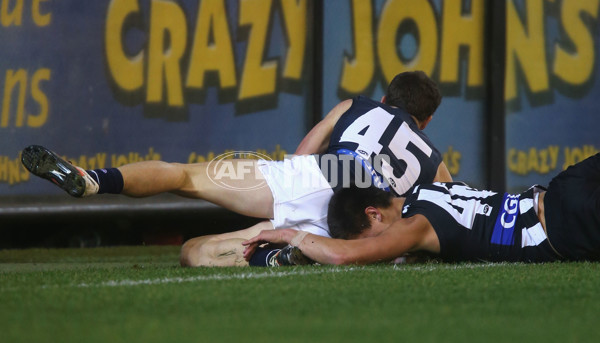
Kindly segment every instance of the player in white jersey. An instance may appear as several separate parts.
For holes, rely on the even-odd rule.
[[[72,165],[44,147],[30,146],[23,150],[22,161],[26,168],[34,174],[53,182],[73,196],[79,197],[105,193],[121,194],[133,197],[142,197],[167,192],[206,200],[243,215],[268,219],[248,229],[223,234],[198,237],[187,241],[182,248],[181,261],[182,265],[245,265],[240,242],[266,229],[291,227],[323,236],[329,236],[326,219],[328,201],[334,191],[319,167],[320,159],[308,154],[326,153],[332,137],[337,139],[335,143],[357,153],[350,160],[363,171],[367,171],[384,186],[389,182],[393,190],[402,194],[415,182],[450,181],[451,177],[438,152],[420,131],[426,126],[441,100],[437,86],[423,72],[405,72],[395,77],[381,103],[373,102],[365,113],[371,124],[363,127],[363,132],[355,132],[363,116],[355,110],[363,101],[358,99],[342,101],[306,136],[299,146],[294,157],[285,161],[228,160],[234,170],[245,169],[244,179],[231,181],[234,187],[223,187],[214,181],[219,175],[208,163],[190,164],[169,163],[160,161],[147,161],[114,168],[87,171]],[[380,160],[380,165],[371,166],[368,159],[391,147],[391,160]],[[372,122],[372,114],[382,116],[384,122]],[[339,122],[347,113],[358,119]],[[354,134],[349,139],[343,134],[347,128]],[[255,187],[264,180],[269,187]],[[410,183],[394,182],[404,178]],[[339,138],[331,132],[342,132]],[[364,147],[369,147],[368,154],[364,154]],[[244,192],[238,189],[253,189]]]

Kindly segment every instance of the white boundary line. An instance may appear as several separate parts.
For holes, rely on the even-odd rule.
[[[246,280],[310,275],[329,274],[360,271],[379,272],[393,271],[396,272],[434,272],[440,270],[451,270],[480,269],[494,267],[525,265],[530,265],[532,264],[514,263],[473,263],[455,264],[435,264],[415,265],[394,265],[382,268],[381,266],[327,266],[317,267],[313,269],[289,270],[288,267],[272,268],[268,268],[267,271],[255,272],[247,272],[231,274],[223,274],[203,275],[184,277],[175,277],[133,280],[129,279],[103,281],[105,282],[92,283],[41,285],[37,287],[44,289],[68,287],[73,288],[116,287],[128,287],[144,285],[151,285],[170,284],[211,281]],[[11,291],[17,290],[17,287],[0,288],[0,292]]]
[[[312,275],[358,271],[382,271],[381,268],[365,266],[356,266],[352,267],[323,267],[311,270],[294,270],[290,271],[278,270],[272,270],[264,272],[254,273],[253,272],[237,274],[222,274],[206,275],[186,277],[161,278],[137,280],[114,280],[92,284],[85,283],[70,285],[67,286],[79,288],[100,287],[112,287],[127,286],[150,285],[179,283],[212,281],[235,280],[251,279],[278,278],[292,276],[297,276]],[[504,263],[485,263],[481,264],[461,264],[457,265],[435,264],[420,266],[411,266],[404,268],[401,266],[393,265],[392,270],[397,271],[422,271],[429,272],[437,270],[446,270],[475,269],[509,265]]]
[[[346,271],[341,269],[331,269],[327,270],[319,269],[314,270],[290,271],[276,271],[257,273],[225,274],[204,275],[187,277],[162,278],[138,280],[114,280],[103,282],[96,284],[91,284],[83,283],[75,285],[68,285],[68,286],[80,288],[97,287],[108,287],[129,286],[148,285],[165,284],[190,282],[209,281],[220,281],[225,280],[248,279],[277,278],[281,277],[303,275],[311,275],[329,273],[334,273]]]

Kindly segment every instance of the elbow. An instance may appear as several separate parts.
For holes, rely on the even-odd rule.
[[[344,258],[336,256],[332,257],[331,257],[329,261],[329,264],[334,265],[343,265],[347,264],[344,262],[346,261]]]
[[[350,254],[341,252],[343,253],[333,253],[329,254],[328,259],[328,264],[337,265],[348,265],[357,264],[357,261],[355,257],[350,255]]]
[[[197,248],[193,238],[185,242],[182,247],[180,255],[180,265],[183,267],[195,267],[199,266],[196,252]]]
[[[210,266],[207,261],[210,261],[213,254],[208,236],[204,237],[200,237],[192,238],[184,243],[181,249],[180,256],[180,265],[183,267],[191,267]]]

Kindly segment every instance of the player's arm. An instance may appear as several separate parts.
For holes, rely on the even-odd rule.
[[[317,262],[324,264],[346,265],[351,264],[366,264],[384,261],[389,261],[408,252],[422,250],[426,250],[439,253],[439,242],[436,250],[437,236],[431,237],[431,231],[435,235],[428,221],[423,216],[417,215],[412,217],[395,222],[377,236],[352,240],[334,239],[311,234],[306,234],[299,242],[295,242],[304,255]],[[244,253],[251,255],[255,246],[266,242],[291,244],[295,237],[304,234],[292,229],[283,229],[262,232],[258,236],[242,243],[248,247]]]
[[[453,180],[451,175],[444,162],[442,161],[438,167],[436,175],[433,181],[436,182],[452,182]]]
[[[334,127],[341,115],[347,111],[352,104],[352,100],[349,99],[341,102],[332,109],[323,120],[322,120],[306,135],[297,148],[295,154],[297,155],[321,153],[325,152],[329,142],[330,137]]]

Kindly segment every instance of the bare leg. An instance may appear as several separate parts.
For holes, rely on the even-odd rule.
[[[240,214],[261,218],[273,218],[273,197],[271,191],[264,181],[260,172],[257,168],[255,160],[230,160],[231,169],[221,169],[209,168],[208,163],[187,164],[171,163],[159,161],[148,161],[125,165],[119,168],[124,180],[124,186],[122,194],[133,197],[143,197],[166,192],[172,192],[186,197],[204,199]],[[238,171],[237,178],[231,178],[227,171]],[[240,169],[244,173],[239,173]]]
[[[184,168],[179,164],[160,161],[145,161],[143,162],[134,163],[124,165],[118,168],[123,177],[124,184],[122,194],[132,197],[144,197],[162,193],[175,191],[185,186],[186,176]]]
[[[126,165],[118,168],[123,179],[123,188],[119,188],[121,180],[111,172],[105,175],[108,188],[102,191],[117,192],[133,197],[143,197],[166,192],[171,192],[188,197],[204,199],[243,215],[265,218],[273,218],[273,197],[270,190],[257,166],[257,160],[233,159],[235,160],[218,160],[207,163],[189,164],[169,163],[158,161],[148,161]],[[99,186],[88,174],[42,146],[30,145],[22,151],[22,163],[31,173],[52,182],[73,196],[80,197],[92,195],[99,191]]]
[[[248,262],[244,260],[243,255],[244,248],[241,244],[242,241],[249,239],[257,235],[263,230],[273,229],[272,224],[268,221],[264,221],[249,228],[243,230],[217,235],[210,235],[193,238],[185,242],[181,251],[180,262],[182,266],[196,267],[199,266],[248,266]]]

